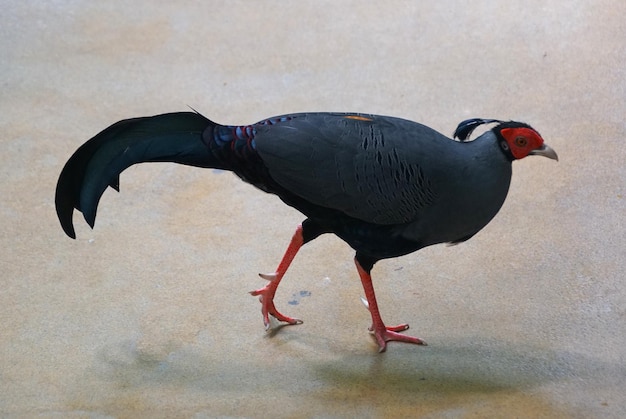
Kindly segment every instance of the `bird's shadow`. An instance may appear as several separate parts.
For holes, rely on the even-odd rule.
[[[412,393],[426,390],[437,391],[443,393],[473,391],[487,392],[508,389],[522,389],[570,376],[576,372],[576,363],[589,365],[589,361],[547,351],[539,352],[535,349],[527,347],[521,348],[492,342],[488,344],[447,342],[446,346],[433,345],[422,348],[390,344],[386,353],[373,355],[351,355],[327,362],[317,363],[316,372],[326,381],[333,382],[338,385],[360,383],[366,386],[383,387],[397,393]]]
[[[498,341],[440,341],[425,347],[391,343],[386,353],[378,354],[373,344],[342,352],[331,344],[313,347],[294,337],[279,341],[262,339],[268,346],[256,356],[239,357],[237,347],[226,357],[202,347],[173,347],[166,357],[142,353],[132,340],[102,349],[89,373],[90,381],[99,383],[99,388],[122,389],[127,393],[143,394],[152,388],[174,388],[207,394],[254,394],[260,388],[270,387],[276,393],[296,394],[331,405],[374,403],[393,404],[399,415],[418,404],[424,408],[419,412],[427,413],[450,401],[463,406],[469,401],[489,400],[498,395],[505,395],[509,404],[513,398],[521,406],[539,403],[536,399],[528,399],[533,389],[551,383],[570,379],[615,374],[616,367],[621,374],[626,373],[626,367],[613,365],[579,354],[550,350],[529,345],[517,346]]]
[[[331,360],[316,363],[314,369],[316,377],[327,385],[320,388],[315,395],[319,400],[339,406],[351,405],[360,406],[365,399],[370,406],[386,406],[380,415],[387,416],[404,417],[441,416],[444,411],[456,415],[493,416],[495,411],[522,411],[530,417],[567,417],[573,413],[555,405],[547,396],[537,389],[575,380],[603,377],[609,378],[626,373],[626,366],[613,364],[576,353],[555,351],[531,346],[516,346],[497,341],[473,343],[448,341],[422,348],[407,346],[390,345],[385,354],[351,354]]]

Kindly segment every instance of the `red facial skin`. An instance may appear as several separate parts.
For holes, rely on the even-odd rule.
[[[541,136],[534,129],[523,127],[517,128],[503,128],[500,132],[502,136],[505,140],[514,158],[519,159],[526,157],[534,150],[540,149],[542,147],[544,142]]]

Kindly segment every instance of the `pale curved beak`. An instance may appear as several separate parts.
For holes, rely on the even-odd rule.
[[[556,152],[550,147],[546,144],[544,143],[540,148],[533,150],[528,154],[531,155],[537,155],[542,156],[558,161],[558,156]]]

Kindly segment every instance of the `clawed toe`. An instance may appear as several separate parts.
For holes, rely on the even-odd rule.
[[[383,330],[375,331],[374,334],[375,337],[379,346],[379,352],[385,352],[388,341],[396,341],[420,345],[427,346],[426,342],[419,338],[399,333],[392,329],[396,329],[393,327],[389,328],[385,327]],[[400,325],[402,326],[406,326],[406,328],[400,330],[404,330],[408,329],[408,325]]]
[[[258,276],[269,281],[275,281],[278,276],[278,274],[274,272],[275,273],[271,273],[265,274],[261,273],[257,274],[260,275]]]
[[[276,309],[273,301],[279,279],[277,282],[278,275],[274,273],[269,274],[259,274],[259,276],[269,281],[271,281],[264,287],[256,290],[250,291],[250,294],[254,296],[258,296],[262,306],[261,310],[266,331],[277,328],[276,321],[281,322],[287,325],[294,325],[301,324],[302,320],[284,315]]]
[[[407,324],[399,324],[401,325],[393,326],[386,326],[386,328],[388,331],[395,332],[401,332],[409,329],[409,325]]]

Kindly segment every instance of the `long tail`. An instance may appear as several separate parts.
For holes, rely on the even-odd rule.
[[[55,203],[58,217],[65,233],[72,238],[76,237],[73,225],[73,212],[75,208],[82,213],[87,223],[93,228],[95,221],[98,202],[108,185],[119,191],[119,174],[133,164],[144,162],[171,162],[200,167],[225,168],[221,162],[213,155],[203,140],[203,132],[208,128],[217,125],[201,115],[193,112],[179,112],[147,117],[122,120],[110,126],[85,143],[73,154],[64,167],[57,183]]]

